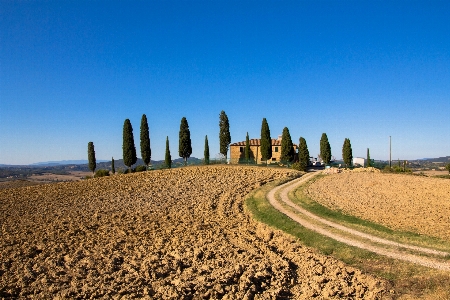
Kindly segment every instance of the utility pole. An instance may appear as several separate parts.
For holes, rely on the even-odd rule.
[[[391,164],[391,136],[389,136],[390,144],[390,152],[389,165],[390,169],[392,167]]]

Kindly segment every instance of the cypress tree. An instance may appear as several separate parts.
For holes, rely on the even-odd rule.
[[[344,162],[346,165],[346,167],[350,167],[352,164],[352,157],[353,159],[352,153],[352,149],[350,139],[346,138],[345,138],[342,150],[342,155]]]
[[[367,165],[366,163],[367,166],[365,167],[371,167],[371,161],[370,157],[369,148],[367,148]]]
[[[306,141],[303,137],[300,137],[299,142],[299,154],[298,152],[299,158],[299,162],[302,171],[306,171],[310,163],[310,157],[309,152]]]
[[[169,146],[169,140],[167,135],[166,139],[166,143],[165,160],[165,166],[170,169],[171,167],[171,156]]]
[[[326,133],[323,133],[320,142],[320,155],[322,159],[322,161],[326,164],[324,165],[328,165],[331,160],[331,147],[328,140]]]
[[[245,159],[248,165],[250,158],[250,149],[249,136],[247,131],[245,146],[245,154],[244,152]]]
[[[135,144],[134,145],[133,129],[131,123],[129,119],[126,119],[124,123],[123,132],[123,160],[125,165],[128,166],[130,173],[131,171],[131,166],[136,163],[137,160]]]
[[[112,171],[112,174],[115,174],[115,163],[114,165],[115,161],[114,163],[114,158],[112,157],[111,167]]]
[[[229,121],[227,116],[225,112],[222,110],[219,117],[219,126],[220,130],[219,134],[220,148],[220,153],[221,153],[227,158],[228,149],[231,142],[231,137],[229,129]]]
[[[146,115],[144,113],[141,120],[140,131],[140,146],[142,159],[147,167],[147,170],[149,164],[151,160],[151,151],[150,144],[149,129]]]
[[[209,165],[210,161],[210,156],[209,149],[208,138],[206,134],[205,138],[205,142],[204,157],[204,163],[205,165]]]
[[[281,155],[280,160],[282,161],[291,162],[294,160],[294,156],[295,154],[292,141],[291,136],[287,127],[286,126],[283,130],[282,134],[281,151]]]
[[[262,121],[261,132],[261,140],[260,145],[262,160],[265,160],[267,166],[267,160],[269,160],[272,156],[272,147],[271,143],[272,141],[271,139],[269,126],[265,117]]]
[[[93,173],[94,175],[96,167],[96,162],[94,146],[93,142],[89,142],[88,145],[88,164],[89,168]]]
[[[192,148],[191,144],[190,133],[188,123],[185,117],[184,116],[181,120],[179,135],[179,156],[183,158],[184,158],[185,163],[183,164],[187,165],[187,158],[189,158],[192,153]]]

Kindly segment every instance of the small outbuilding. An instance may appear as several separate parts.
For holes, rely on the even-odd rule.
[[[360,166],[364,167],[366,162],[366,159],[364,158],[358,157],[354,157],[352,161],[352,165],[355,166]]]

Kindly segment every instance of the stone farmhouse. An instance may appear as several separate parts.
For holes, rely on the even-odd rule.
[[[236,164],[240,162],[245,160],[245,151],[246,141],[237,142],[230,145],[230,164]],[[260,147],[261,143],[261,139],[249,139],[250,151],[250,160],[255,161],[258,165],[266,161],[262,161]],[[280,162],[281,150],[281,145],[282,139],[280,135],[277,139],[272,139],[272,158],[267,163],[276,162]],[[298,146],[294,143],[293,147],[296,154]]]

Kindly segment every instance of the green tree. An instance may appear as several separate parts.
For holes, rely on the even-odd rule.
[[[330,163],[331,159],[331,147],[327,137],[326,133],[323,133],[321,137],[320,144],[320,154],[321,158],[325,165],[327,165]]]
[[[187,160],[190,156],[192,153],[192,149],[190,136],[190,132],[189,128],[188,123],[185,117],[184,116],[181,120],[179,135],[179,156],[183,158],[185,162],[183,163],[187,166]]]
[[[352,149],[350,139],[346,138],[345,138],[342,150],[342,156],[347,168],[351,166],[353,157],[352,154]]]
[[[367,148],[367,160],[366,167],[371,167],[371,160],[370,155],[369,148]]]
[[[205,165],[209,165],[210,161],[210,156],[209,149],[208,138],[206,134],[205,138],[205,142],[204,157],[204,163]]]
[[[150,144],[149,129],[146,115],[144,113],[141,120],[140,131],[140,146],[142,159],[144,162],[148,170],[148,166],[151,161],[151,151]]]
[[[265,117],[262,121],[261,132],[261,140],[260,145],[262,160],[266,161],[266,165],[268,160],[272,157],[272,139],[271,139],[269,126]]]
[[[284,127],[282,134],[281,149],[281,154],[280,159],[281,161],[292,162],[294,159],[295,152],[294,150],[292,141],[291,136],[287,127]]]
[[[95,154],[94,146],[93,142],[89,142],[88,145],[88,165],[90,170],[95,174],[96,165],[96,161]]]
[[[123,132],[123,160],[125,165],[129,167],[129,172],[131,172],[131,166],[136,163],[137,159],[133,133],[133,129],[131,123],[129,119],[126,119],[124,123]]]
[[[299,142],[299,152],[298,152],[300,168],[301,171],[306,171],[310,163],[310,156],[306,141],[303,137],[300,137]]]
[[[449,172],[450,175],[450,163],[445,166],[445,167]]]
[[[165,166],[170,169],[171,167],[171,162],[172,164],[170,151],[169,144],[169,140],[167,135],[166,139],[166,143],[165,160]]]
[[[229,129],[229,121],[227,116],[225,112],[222,110],[219,117],[219,126],[220,130],[219,134],[220,148],[220,153],[221,153],[227,158],[228,149],[231,142],[231,137]]]
[[[245,159],[248,165],[250,158],[250,145],[248,132],[247,131],[245,146],[245,151],[244,153]]]
[[[112,174],[115,174],[115,164],[114,159],[112,156],[111,166],[112,172],[111,170]]]

